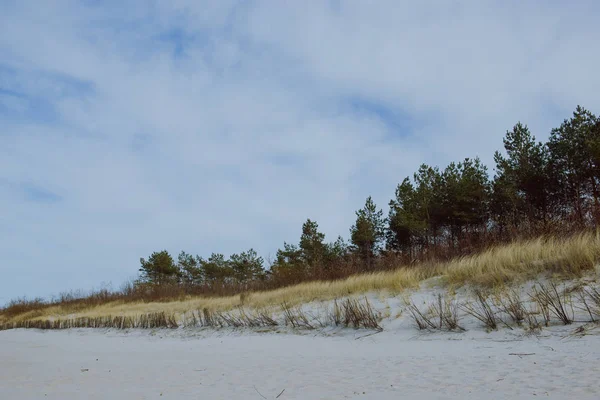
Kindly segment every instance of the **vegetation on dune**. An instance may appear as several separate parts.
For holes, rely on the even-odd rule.
[[[259,307],[271,304],[294,303],[321,298],[332,298],[372,290],[401,290],[433,276],[442,276],[449,284],[460,285],[468,282],[489,286],[549,271],[575,275],[594,267],[600,256],[599,238],[593,232],[600,220],[600,119],[578,105],[572,116],[551,132],[547,143],[538,142],[526,125],[519,122],[503,137],[504,151],[495,153],[495,175],[490,179],[486,166],[477,158],[451,163],[445,168],[422,165],[412,177],[405,178],[397,187],[386,218],[370,196],[357,214],[350,231],[350,243],[339,237],[335,242],[327,242],[316,221],[309,219],[303,224],[299,244],[285,243],[267,267],[263,258],[253,249],[228,256],[214,253],[207,258],[181,252],[176,259],[165,250],[152,253],[147,259],[141,258],[139,279],[117,290],[103,290],[88,294],[65,294],[51,301],[16,299],[0,310],[0,321],[33,320],[46,316],[73,313],[80,315],[118,315],[191,309],[209,308],[221,311],[239,305],[241,297],[247,305]]]
[[[534,278],[544,272],[557,274],[568,277],[578,276],[587,271],[593,271],[600,258],[600,236],[593,233],[585,233],[562,239],[545,237],[494,247],[478,254],[444,262],[427,263],[417,266],[402,266],[393,270],[365,273],[334,281],[318,281],[306,282],[273,290],[246,292],[239,295],[211,297],[203,296],[165,297],[148,302],[146,298],[136,293],[132,286],[130,294],[117,293],[124,298],[118,298],[116,293],[97,294],[82,298],[71,298],[67,296],[51,305],[38,301],[16,300],[0,313],[0,323],[6,322],[23,323],[27,321],[42,321],[51,318],[61,319],[71,315],[90,319],[111,316],[125,316],[134,318],[151,313],[184,314],[190,310],[207,309],[214,311],[227,311],[241,306],[257,310],[286,303],[291,306],[318,300],[329,300],[372,291],[386,291],[398,293],[405,289],[417,287],[422,280],[437,277],[451,285],[459,286],[472,282],[483,287],[492,287],[519,280]],[[178,290],[178,286],[164,286],[162,290]]]
[[[477,157],[449,164],[444,170],[423,164],[412,177],[405,178],[397,188],[386,219],[369,196],[364,207],[356,212],[356,219],[350,230],[350,244],[341,239],[328,244],[316,221],[309,219],[303,224],[299,245],[284,243],[268,269],[264,268],[262,259],[252,250],[240,255],[234,254],[227,261],[222,254],[214,254],[207,260],[182,253],[178,263],[168,262],[169,257],[167,252],[154,253],[148,262],[142,259],[143,273],[141,282],[160,285],[168,274],[172,282],[194,287],[204,293],[234,293],[243,290],[262,290],[286,286],[305,281],[341,279],[357,273],[379,271],[406,265],[448,260],[483,251],[494,245],[545,235],[563,236],[597,226],[600,215],[600,118],[579,106],[571,117],[551,132],[548,143],[537,142],[526,125],[519,122],[504,136],[504,153],[496,152],[494,158],[496,165],[494,178],[490,179],[486,168]],[[167,260],[165,266],[159,257]]]

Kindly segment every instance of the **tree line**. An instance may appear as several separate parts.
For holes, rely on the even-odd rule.
[[[405,178],[397,187],[386,217],[369,196],[363,208],[357,210],[347,243],[341,236],[335,242],[327,242],[316,221],[309,219],[304,223],[298,245],[284,242],[269,267],[253,248],[225,259],[224,254],[213,254],[207,259],[181,252],[176,260],[166,251],[155,252],[147,259],[141,259],[139,285],[176,285],[185,289],[204,293],[272,288],[310,280],[343,278],[355,273],[387,269],[428,260],[438,260],[469,254],[494,244],[542,234],[562,234],[597,226],[600,219],[600,118],[578,105],[570,119],[565,119],[559,127],[551,130],[547,143],[538,142],[526,125],[519,122],[503,136],[504,151],[494,153],[495,173],[490,178],[487,167],[477,158],[453,162],[442,169],[424,164],[411,176]]]

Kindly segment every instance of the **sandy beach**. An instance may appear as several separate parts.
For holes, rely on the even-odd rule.
[[[343,331],[335,338],[312,333],[305,335],[224,331],[184,332],[178,331],[128,332],[88,330],[42,331],[20,329],[0,332],[0,399],[271,399],[355,399],[391,399],[408,398],[431,399],[467,398],[518,399],[544,398],[559,399],[596,399],[600,397],[599,375],[600,335],[565,336],[563,331],[547,332],[542,336],[513,337],[508,332],[419,334],[413,331],[385,332],[365,337],[365,332]]]

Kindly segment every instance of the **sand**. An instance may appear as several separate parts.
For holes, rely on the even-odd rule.
[[[87,330],[53,331],[15,330],[0,332],[0,399],[262,399],[295,399],[395,399],[404,398],[435,399],[463,398],[522,399],[540,398],[565,399],[600,399],[600,335],[590,335],[581,337],[554,335],[543,337],[510,338],[503,334],[486,334],[479,338],[466,334],[427,334],[408,337],[392,332],[384,332],[360,339],[367,332],[354,332],[335,337],[316,335],[268,334],[220,332],[206,333],[199,336],[157,330],[153,336],[146,332],[121,333]]]
[[[0,331],[0,399],[257,399],[377,399],[596,399],[600,399],[600,324],[578,322],[564,327],[557,321],[534,336],[518,326],[487,332],[476,319],[463,314],[460,323],[466,332],[429,332],[417,330],[402,298],[372,292],[369,296],[371,304],[383,315],[382,332],[336,328],[308,331],[298,331],[283,327],[269,329],[243,329],[181,328],[173,330],[110,330],[76,329],[59,331],[17,330]],[[410,295],[415,304],[425,305],[444,289],[424,287]],[[304,305],[307,311],[318,312],[326,303]],[[586,314],[579,309],[575,319],[585,321]],[[520,289],[525,297],[527,285]]]

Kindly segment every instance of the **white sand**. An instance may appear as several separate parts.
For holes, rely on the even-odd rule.
[[[461,323],[468,331],[459,333],[441,332],[429,333],[418,331],[406,312],[397,318],[403,302],[398,298],[382,298],[374,293],[370,302],[387,317],[382,322],[385,331],[368,336],[369,331],[345,329],[293,333],[278,328],[282,333],[239,330],[186,329],[130,332],[84,329],[64,331],[13,330],[0,332],[0,399],[263,399],[273,399],[284,390],[279,399],[505,399],[600,399],[600,325],[578,323],[568,326],[557,325],[546,328],[537,336],[526,335],[522,328],[508,329],[487,333],[476,320],[463,315]],[[427,289],[413,294],[414,301],[420,304],[432,299],[436,291]],[[572,334],[578,328],[585,327],[585,334]],[[323,305],[306,305],[314,310]]]
[[[390,331],[357,340],[352,336],[332,337],[280,334],[262,334],[234,335],[221,332],[210,337],[178,337],[169,332],[160,332],[156,337],[144,333],[124,335],[86,330],[49,332],[15,330],[0,332],[0,399],[261,399],[257,391],[272,400],[285,388],[279,399],[438,399],[459,398],[528,399],[538,397],[558,399],[600,399],[600,336],[568,337],[553,336],[544,338],[509,339],[492,334],[484,338],[473,338],[465,334],[437,334],[408,338]],[[519,356],[510,353],[536,353]]]

